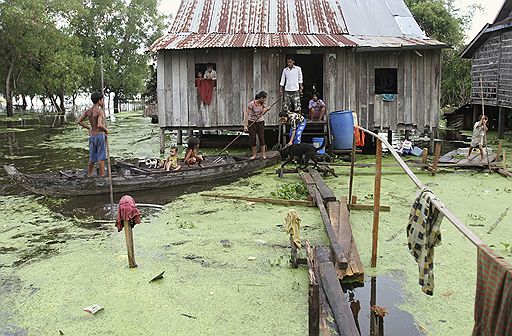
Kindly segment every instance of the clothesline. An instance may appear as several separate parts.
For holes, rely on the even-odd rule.
[[[475,245],[478,246],[485,243],[467,227],[439,200],[437,199],[432,199],[432,204],[467,238]],[[370,131],[359,126],[355,126],[355,127],[368,134],[378,139],[388,148],[390,152],[395,158],[399,164],[416,186],[421,190],[425,189],[426,187],[418,178],[387,140],[377,134]]]

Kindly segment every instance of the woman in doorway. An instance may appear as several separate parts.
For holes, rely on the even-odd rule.
[[[258,137],[261,148],[262,154],[262,158],[266,160],[266,146],[264,136],[264,121],[263,116],[269,109],[264,104],[266,100],[268,95],[265,91],[261,91],[256,95],[254,100],[250,102],[248,106],[244,115],[244,131],[249,133],[249,137],[252,150],[252,154],[251,159],[256,159],[256,136]]]

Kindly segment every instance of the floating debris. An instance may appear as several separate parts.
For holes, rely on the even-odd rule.
[[[149,283],[154,282],[154,281],[162,279],[165,272],[164,270],[163,272],[162,272],[149,281]]]

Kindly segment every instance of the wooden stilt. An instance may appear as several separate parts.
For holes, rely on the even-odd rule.
[[[371,267],[376,267],[377,256],[378,234],[380,207],[381,178],[382,168],[381,170],[382,160],[382,143],[380,139],[377,139],[376,158],[376,170],[374,188],[374,209],[373,220],[372,243],[372,248]]]
[[[502,162],[504,171],[505,170],[507,170],[507,158],[506,151],[503,151],[503,160]]]
[[[305,245],[307,256],[307,260],[309,279],[309,296],[308,294],[309,302],[309,336],[319,336],[320,328],[319,329],[320,315],[320,296],[319,292],[318,271],[316,269],[314,252],[308,241],[306,239]]]
[[[434,176],[437,171],[438,165],[440,157],[441,149],[441,142],[436,142],[435,147],[434,159],[431,171]]]
[[[501,107],[499,107],[498,114],[498,138],[503,139],[504,137],[505,119],[505,108]]]
[[[137,265],[135,261],[134,250],[133,235],[133,231],[131,226],[127,220],[124,220],[123,222],[127,249],[129,266],[130,268],[134,268],[138,266]]]
[[[178,145],[182,145],[183,143],[183,131],[180,129],[178,129],[177,132],[177,143]]]
[[[351,200],[351,204],[353,205],[357,204],[357,197],[356,195],[352,195]]]
[[[422,156],[421,161],[422,164],[427,164],[428,156],[428,150],[427,148],[423,148]]]
[[[356,142],[355,135],[354,133],[353,140],[351,156],[351,165],[349,183],[349,191],[348,200],[352,200],[353,186],[354,169],[356,150]]]
[[[165,128],[162,127],[160,130],[160,153],[163,154],[164,154],[165,148]]]
[[[502,153],[502,145],[503,141],[501,140],[500,139],[498,146],[498,148],[496,154],[496,162],[499,162],[500,161],[500,157]]]

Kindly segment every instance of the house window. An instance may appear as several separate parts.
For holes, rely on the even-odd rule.
[[[380,68],[375,70],[375,94],[398,94],[397,72],[397,68]]]
[[[215,63],[196,63],[195,66],[195,77],[198,78],[202,78],[206,79],[217,80],[216,65]]]

